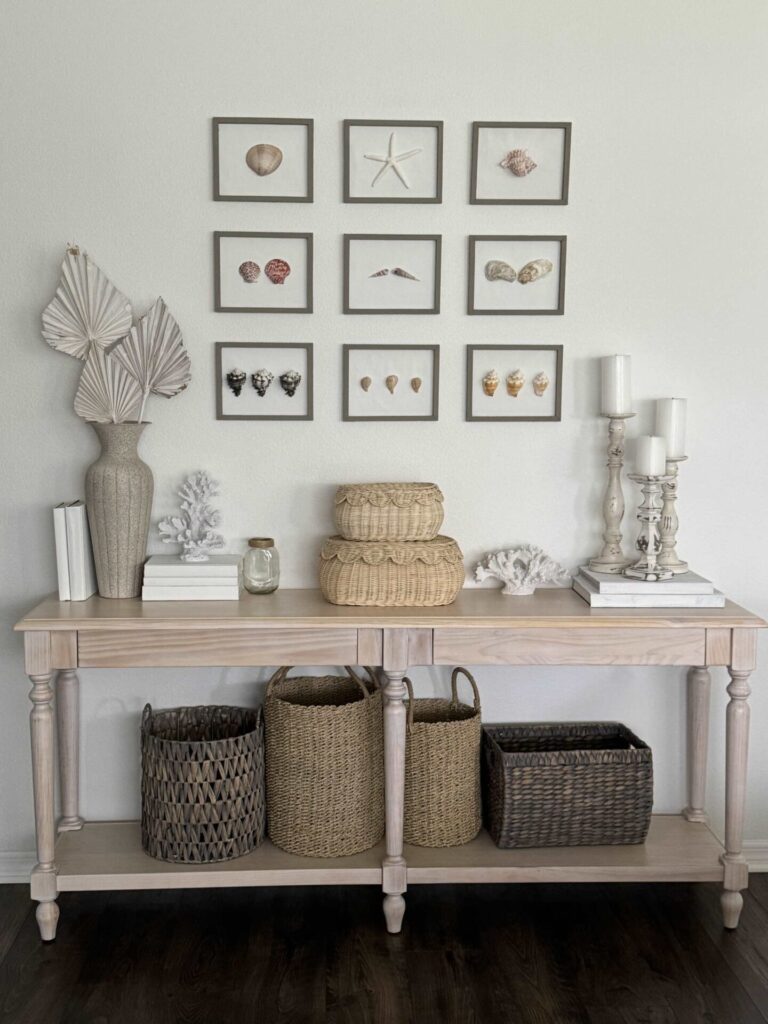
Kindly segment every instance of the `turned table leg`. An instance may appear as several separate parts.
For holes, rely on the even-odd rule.
[[[83,821],[79,814],[79,680],[76,672],[72,668],[59,671],[56,682],[56,705],[57,717],[61,802],[61,817],[58,823],[58,832],[82,829]]]
[[[59,910],[56,901],[57,891],[56,870],[54,860],[55,827],[54,808],[54,732],[52,702],[53,692],[51,685],[52,672],[29,675],[32,685],[30,696],[33,706],[30,718],[34,801],[36,832],[36,848],[38,862],[32,872],[31,885],[31,897],[38,901],[36,917],[42,939],[48,941],[55,939]]]
[[[688,805],[683,812],[684,817],[691,822],[709,822],[705,809],[705,800],[709,736],[711,674],[706,667],[694,667],[689,670],[687,686],[687,734],[688,768]]]
[[[725,809],[725,852],[722,857],[724,868],[724,890],[721,901],[724,924],[727,929],[737,928],[743,904],[741,892],[748,885],[748,866],[742,852],[742,846],[746,791],[748,746],[750,711],[748,701],[750,690],[748,682],[751,671],[739,670],[730,667],[731,681],[727,688],[730,699],[726,713],[726,786]]]
[[[405,772],[406,715],[404,702],[406,688],[403,681],[404,671],[385,671],[386,683],[384,690],[384,745],[385,767],[386,855],[383,862],[384,913],[388,932],[395,934],[400,932],[405,911],[406,863],[403,854],[403,827]]]

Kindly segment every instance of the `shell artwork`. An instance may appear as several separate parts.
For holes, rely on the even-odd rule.
[[[288,262],[282,259],[277,258],[269,261],[265,266],[264,271],[266,275],[272,283],[279,285],[283,284],[288,275],[291,273],[291,268]]]
[[[486,396],[493,397],[500,383],[500,378],[495,370],[491,370],[483,377],[482,382],[483,390]]]
[[[539,258],[525,264],[518,274],[518,282],[524,285],[535,281],[549,274],[553,269],[553,263],[549,260],[545,258]]]
[[[259,397],[264,397],[268,388],[274,379],[274,374],[267,369],[261,368],[251,374],[251,382]]]
[[[283,158],[283,154],[280,148],[272,144],[266,143],[260,143],[249,148],[245,156],[245,160],[249,168],[259,176],[266,176],[272,174],[281,165]]]
[[[509,395],[516,398],[523,387],[525,383],[525,375],[519,369],[510,373],[507,377],[506,381],[507,391]]]
[[[212,480],[206,471],[199,471],[188,476],[178,493],[181,500],[179,514],[162,520],[158,525],[160,536],[164,543],[181,543],[183,550],[179,560],[186,562],[203,562],[209,560],[211,551],[225,546],[223,537],[214,531],[221,521],[221,513],[210,505],[210,498],[218,495],[218,484]]]
[[[399,381],[399,376],[391,374],[386,377],[385,384],[390,393],[394,395],[394,393]]]
[[[423,383],[421,377],[413,377],[410,382],[410,385],[413,391],[417,394],[419,393]]]
[[[369,376],[364,376],[360,381],[360,385],[364,392],[368,392],[371,386],[372,382],[372,378]]]
[[[117,289],[94,263],[75,245],[67,248],[61,269],[61,275],[55,295],[42,313],[42,336],[51,347],[82,360],[86,360],[93,346],[107,348],[128,333],[132,324],[132,310],[128,298]]]
[[[542,371],[538,373],[533,377],[532,382],[533,388],[536,396],[540,397],[543,396],[550,382],[548,375]]]
[[[228,386],[233,393],[235,397],[239,397],[243,387],[247,378],[247,374],[243,371],[239,369],[233,369],[227,373],[225,378]]]
[[[101,348],[94,345],[85,363],[75,397],[74,406],[76,414],[86,421],[102,423],[123,423],[135,417],[142,400],[142,393],[138,383],[122,366]]]
[[[502,594],[518,596],[532,595],[539,584],[568,582],[570,576],[566,569],[544,552],[541,548],[531,545],[525,545],[515,549],[503,550],[488,554],[475,568],[475,578],[478,583],[488,578],[496,578],[503,582]]]
[[[518,177],[525,177],[530,173],[538,166],[528,154],[526,149],[514,149],[506,154],[500,162],[500,166],[509,170],[514,175]]]
[[[502,260],[489,260],[485,265],[485,276],[489,281],[500,280],[504,280],[510,282],[514,282],[517,276],[516,271],[506,262]]]
[[[289,370],[280,375],[279,379],[281,386],[288,397],[293,397],[302,380],[302,375],[297,371],[293,370]]]
[[[376,278],[386,276],[390,273],[388,268],[383,268],[369,275],[370,278]]]
[[[419,281],[419,279],[414,275],[400,267],[396,267],[392,269],[391,273],[396,276],[410,280]]]
[[[247,260],[240,264],[238,271],[243,280],[248,283],[255,283],[260,276],[261,270],[258,264],[251,260]]]

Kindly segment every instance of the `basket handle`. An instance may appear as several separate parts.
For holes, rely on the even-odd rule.
[[[265,693],[265,699],[269,697],[275,685],[283,681],[293,666],[283,666],[278,669],[268,681]]]
[[[283,681],[293,666],[281,666],[273,675],[268,682],[266,687],[265,698],[270,696],[275,685]],[[372,695],[361,678],[355,673],[351,666],[345,666],[346,671],[351,680],[355,682],[360,687],[365,699],[369,699]],[[371,668],[366,669],[373,679],[373,674]],[[151,714],[151,707],[147,705],[150,710]]]
[[[414,721],[414,698],[411,680],[407,676],[403,676],[403,681],[408,694],[408,708],[407,717],[408,733],[412,732]]]
[[[480,714],[480,697],[478,688],[475,680],[471,673],[465,668],[461,667],[456,667],[452,673],[451,681],[452,691],[451,706],[454,710],[458,705],[458,697],[457,690],[458,676],[460,673],[464,675],[471,685],[474,695],[474,711]]]
[[[144,733],[149,729],[152,716],[152,705],[148,703],[143,707],[141,722],[141,732]]]
[[[368,689],[364,681],[357,674],[351,666],[344,666],[346,671],[351,679],[358,684],[364,695],[365,700],[371,698],[371,693]],[[368,673],[372,670],[367,669]]]

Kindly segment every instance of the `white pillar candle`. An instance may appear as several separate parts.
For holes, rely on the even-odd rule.
[[[629,355],[614,355],[602,357],[602,416],[625,416],[632,413],[631,402],[631,382],[630,371],[631,361]]]
[[[686,414],[686,400],[678,398],[663,398],[656,401],[656,418],[655,433],[665,439],[667,458],[681,458],[685,456]]]
[[[636,448],[636,473],[645,476],[661,476],[665,474],[666,464],[666,449],[664,437],[655,436],[642,436],[637,439]]]

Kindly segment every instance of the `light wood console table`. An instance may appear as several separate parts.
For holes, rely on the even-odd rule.
[[[353,609],[330,606],[315,590],[283,590],[264,598],[244,594],[239,602],[156,602],[92,598],[84,602],[44,601],[15,626],[24,633],[27,672],[32,682],[31,740],[38,863],[32,872],[31,892],[42,939],[54,939],[58,917],[57,894],[68,891],[274,885],[373,884],[383,886],[386,923],[390,933],[401,930],[407,884],[457,882],[652,881],[722,881],[722,908],[725,927],[736,928],[749,875],[742,847],[747,768],[749,676],[755,667],[757,630],[767,623],[732,603],[713,610],[592,610],[570,590],[540,590],[530,599],[503,598],[496,590],[466,589],[453,606],[437,609]],[[385,677],[386,838],[378,847],[357,856],[322,861],[285,854],[267,841],[250,855],[219,865],[174,865],[156,861],[141,852],[138,822],[83,822],[79,813],[78,668],[148,668],[174,666],[275,666],[282,665],[380,665]],[[688,805],[681,815],[654,816],[647,842],[638,846],[498,851],[485,832],[467,846],[437,850],[403,846],[403,808],[406,717],[404,675],[411,666],[456,665],[688,666]],[[706,825],[705,790],[709,725],[710,667],[726,666],[729,676],[726,722],[726,795],[724,848]],[[54,674],[62,816],[55,822]]]

